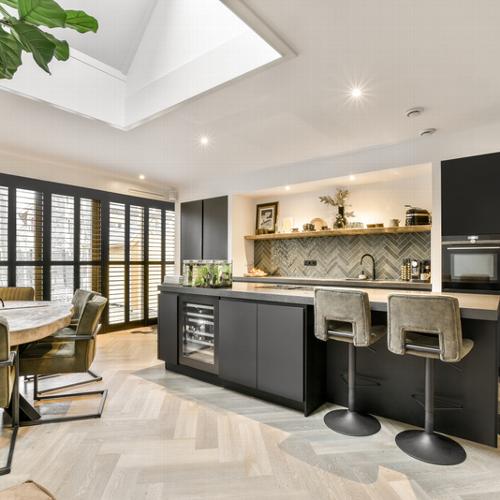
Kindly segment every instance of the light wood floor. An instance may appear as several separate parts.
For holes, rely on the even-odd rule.
[[[108,386],[109,396],[102,419],[46,425],[20,430],[11,474],[0,478],[0,489],[30,478],[49,488],[59,499],[134,499],[357,499],[500,499],[500,451],[464,442],[469,457],[465,464],[447,468],[427,465],[406,457],[394,444],[394,435],[404,426],[382,418],[382,431],[374,437],[351,438],[335,434],[324,427],[322,418],[328,407],[306,419],[299,413],[181,376],[165,372],[163,365],[156,360],[156,337],[152,334],[115,333],[100,336],[97,357],[93,368],[105,377],[102,383],[87,387]],[[5,439],[9,431],[5,429],[1,432]],[[61,411],[74,410],[59,406]]]

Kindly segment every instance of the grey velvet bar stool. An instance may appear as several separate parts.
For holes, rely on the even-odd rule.
[[[334,340],[348,343],[348,410],[334,410],[326,414],[324,418],[325,423],[330,429],[343,434],[353,436],[367,436],[377,433],[380,429],[380,423],[373,416],[357,412],[355,408],[356,370],[356,348],[370,346],[386,334],[386,325],[372,326],[371,321],[371,314],[367,292],[337,288],[316,288],[315,293],[315,336],[324,341]]]
[[[442,465],[456,465],[466,460],[466,453],[462,446],[446,436],[434,432],[434,360],[438,359],[447,363],[455,363],[460,361],[473,349],[473,340],[462,338],[462,333],[459,304],[457,298],[445,296],[391,294],[388,300],[388,347],[391,352],[401,355],[407,355],[425,357],[425,430],[405,430],[396,436],[396,443],[401,450],[412,457],[427,463]]]

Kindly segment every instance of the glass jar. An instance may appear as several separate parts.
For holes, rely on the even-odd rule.
[[[183,285],[186,286],[192,286],[193,280],[193,269],[195,261],[191,260],[184,260],[183,263]]]

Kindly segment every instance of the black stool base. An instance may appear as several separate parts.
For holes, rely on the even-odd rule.
[[[381,426],[378,420],[370,415],[363,414],[347,410],[335,410],[328,413],[324,416],[324,421],[327,426],[334,431],[345,435],[354,436],[367,436],[375,434],[380,430]]]
[[[465,461],[466,457],[466,453],[462,446],[448,437],[439,434],[426,432],[419,430],[407,430],[398,434],[395,439],[397,446],[408,455],[418,460],[428,463],[438,465],[456,465]]]

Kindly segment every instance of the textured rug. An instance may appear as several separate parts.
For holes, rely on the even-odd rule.
[[[21,484],[13,486],[0,492],[0,500],[56,500],[54,496],[46,489],[33,481],[27,481]]]

